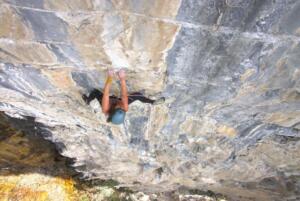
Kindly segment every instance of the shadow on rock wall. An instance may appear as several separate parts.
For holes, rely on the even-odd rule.
[[[36,172],[53,176],[61,176],[61,177],[78,175],[77,173],[69,168],[66,168],[67,165],[71,165],[73,160],[68,158],[63,157],[56,151],[61,148],[49,141],[45,140],[42,136],[46,137],[48,135],[47,128],[40,124],[35,122],[33,117],[24,117],[24,119],[15,119],[8,116],[1,112],[0,117],[0,133],[1,131],[0,140],[0,154],[1,158],[0,165],[0,175],[20,174],[27,173],[32,173]]]

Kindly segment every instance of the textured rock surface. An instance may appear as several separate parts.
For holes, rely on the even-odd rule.
[[[40,134],[55,143],[64,156],[77,159],[74,166],[88,178],[115,179],[122,185],[147,192],[171,191],[180,188],[205,189],[225,194],[237,200],[249,199],[264,200],[298,200],[300,195],[300,132],[300,42],[300,2],[296,0],[273,1],[239,0],[157,0],[153,1],[75,0],[65,2],[45,0],[0,0],[0,64],[0,110],[13,117],[32,116],[49,131]],[[107,124],[96,103],[88,107],[81,99],[81,94],[103,86],[106,66],[126,67],[128,72],[128,86],[131,91],[144,90],[147,95],[163,95],[168,99],[164,105],[152,106],[137,102],[131,105],[125,125],[118,127]],[[118,83],[114,82],[113,92],[118,94]]]
[[[45,140],[38,134],[45,131],[40,130],[39,124],[33,121],[34,119],[30,117],[23,119],[13,119],[0,112],[0,201],[78,201],[144,201],[167,200],[178,200],[217,201],[227,201],[220,195],[212,194],[208,192],[192,192],[180,192],[152,194],[148,195],[141,192],[134,192],[124,188],[117,189],[115,186],[118,182],[110,180],[105,181],[97,180],[82,180],[78,179],[78,174],[67,165],[73,162],[67,158],[62,157],[55,148],[55,144]]]
[[[33,120],[33,118],[28,118],[27,120],[11,119],[0,113],[0,169],[0,200],[3,201],[11,200],[18,201],[28,201],[32,200],[45,201],[60,201],[79,200],[79,198],[85,196],[81,194],[74,184],[77,183],[70,177],[76,173],[65,165],[70,162],[59,155],[55,148],[55,145],[45,140],[39,135],[39,129],[33,129],[34,126],[39,126]],[[12,127],[14,125],[20,128],[18,130]],[[13,125],[9,123],[9,119],[13,124]]]

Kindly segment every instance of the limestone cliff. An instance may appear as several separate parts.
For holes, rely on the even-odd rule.
[[[296,0],[95,0],[0,0],[0,110],[14,118],[32,117],[38,123],[41,136],[53,142],[62,155],[75,160],[74,167],[86,179],[112,179],[127,187],[145,192],[166,192],[185,188],[208,190],[224,194],[235,200],[300,200],[300,68],[300,2]],[[114,126],[106,122],[97,102],[87,106],[80,97],[93,89],[103,87],[106,67],[125,67],[128,73],[128,87],[131,92],[142,91],[148,96],[156,97],[163,96],[167,99],[164,104],[155,106],[136,102],[131,105],[124,126]],[[113,93],[119,94],[118,82],[114,82]]]

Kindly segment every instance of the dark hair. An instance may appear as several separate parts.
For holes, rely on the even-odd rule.
[[[111,122],[113,114],[114,114],[115,109],[110,111],[107,119],[107,123],[110,122]]]

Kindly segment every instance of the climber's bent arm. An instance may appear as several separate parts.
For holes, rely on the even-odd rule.
[[[122,109],[124,109],[127,113],[128,109],[128,96],[127,92],[126,81],[125,79],[122,79],[120,80],[121,84],[121,95]]]
[[[102,100],[102,109],[103,113],[108,114],[109,114],[110,107],[109,96],[110,88],[112,80],[112,77],[108,77],[105,84]]]

